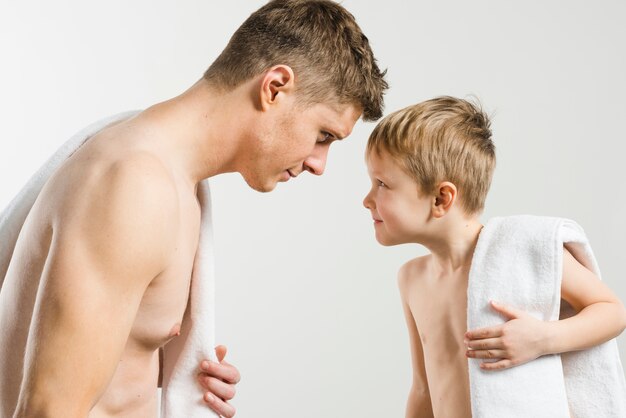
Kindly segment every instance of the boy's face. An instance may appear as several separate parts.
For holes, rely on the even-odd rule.
[[[367,166],[372,185],[371,189],[364,199],[363,204],[372,214],[377,242],[381,244],[387,246],[418,241],[431,214],[431,204],[435,197],[419,194],[419,185],[384,151],[379,154],[373,151],[366,156]]]

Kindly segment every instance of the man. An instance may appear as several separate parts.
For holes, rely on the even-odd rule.
[[[158,350],[178,334],[189,295],[190,276],[198,241],[200,213],[196,192],[199,181],[222,173],[239,172],[251,188],[265,193],[304,171],[322,175],[330,143],[348,136],[359,117],[372,121],[382,116],[383,94],[387,86],[366,39],[354,19],[345,9],[331,1],[274,0],[253,13],[234,34],[226,48],[196,84],[179,96],[149,108],[134,117],[102,129],[68,159],[45,184],[22,229],[0,295],[0,326],[3,342],[0,346],[0,412],[3,417],[137,417],[156,416],[157,406],[155,395],[159,372]],[[232,417],[236,411],[230,404],[239,375],[235,368],[222,361],[211,364],[198,379],[208,406],[222,416]],[[226,349],[218,347],[218,357],[222,360]],[[27,320],[16,322],[26,314]]]

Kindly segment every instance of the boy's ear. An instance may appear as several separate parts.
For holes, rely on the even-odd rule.
[[[435,218],[440,218],[444,216],[452,207],[458,195],[457,187],[452,183],[446,181],[439,184],[435,190],[435,195],[432,202],[432,213]]]
[[[293,93],[295,90],[295,78],[292,68],[286,65],[276,65],[265,72],[262,78],[259,92],[261,109],[264,111],[268,110],[271,106],[282,100],[285,95]]]

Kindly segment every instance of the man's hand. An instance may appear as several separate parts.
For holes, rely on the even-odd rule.
[[[204,399],[212,410],[226,418],[230,418],[234,416],[236,412],[235,408],[227,402],[234,397],[236,392],[235,386],[240,380],[240,375],[238,370],[232,365],[223,360],[228,349],[224,346],[220,345],[215,348],[219,363],[214,362],[207,360],[202,361],[198,378],[203,390],[205,390]]]
[[[498,360],[494,362],[484,362],[480,364],[482,370],[502,370],[531,361],[547,353],[545,348],[548,328],[545,322],[537,319],[523,311],[491,301],[490,306],[508,320],[505,324],[469,331],[465,335],[465,343],[468,348],[466,356],[472,358]]]

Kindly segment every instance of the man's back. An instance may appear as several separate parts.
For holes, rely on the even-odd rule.
[[[158,151],[151,152],[152,143],[147,133],[150,118],[124,122],[101,131],[70,157],[45,185],[26,220],[16,245],[0,296],[0,329],[4,330],[0,350],[0,401],[2,417],[12,416],[20,394],[37,404],[37,397],[46,397],[46,408],[55,408],[48,395],[59,401],[57,407],[73,406],[78,414],[91,411],[90,416],[147,416],[156,414],[156,388],[159,369],[158,348],[177,334],[187,304],[191,271],[198,240],[200,211],[192,184],[186,183],[165,164]]]

